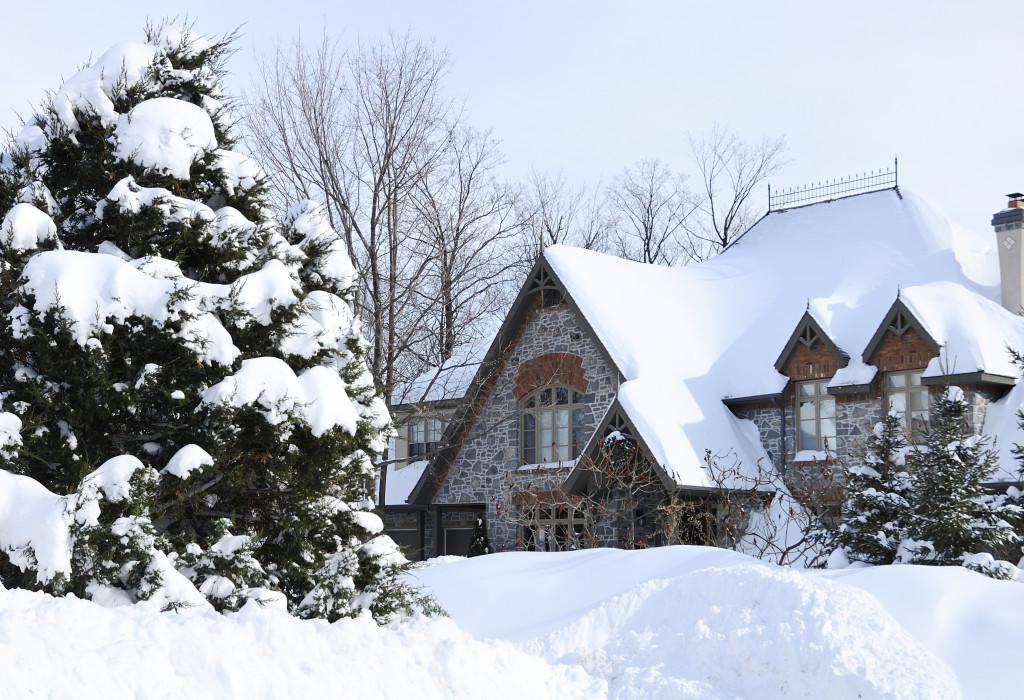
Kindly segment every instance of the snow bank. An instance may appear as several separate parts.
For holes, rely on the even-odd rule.
[[[1012,670],[1024,622],[1024,585],[994,580],[963,569],[907,566],[865,567],[835,571],[801,571],[766,565],[734,552],[698,547],[668,547],[642,551],[598,550],[564,553],[504,553],[466,560],[453,558],[415,573],[414,578],[434,593],[459,625],[477,637],[509,640],[546,658],[581,666],[608,684],[608,698],[747,698],[1012,697],[1019,692]]]
[[[329,624],[295,619],[276,607],[249,603],[237,614],[220,615],[205,607],[160,614],[150,602],[108,609],[82,600],[0,588],[0,677],[9,696],[98,697],[116,692],[137,697],[297,697],[322,695],[325,688],[339,697],[505,698],[542,697],[603,698],[912,698],[1015,697],[1019,691],[1015,670],[1024,622],[1024,585],[990,579],[957,567],[890,566],[850,568],[837,571],[795,571],[762,564],[737,553],[700,547],[669,547],[644,551],[594,550],[566,553],[506,553],[468,559],[449,557],[409,576],[427,586],[452,615],[450,620],[417,619],[382,629],[366,617]]]
[[[157,614],[141,606],[108,609],[73,598],[57,599],[25,591],[0,589],[0,675],[9,697],[103,697],[111,694],[141,698],[340,697],[447,699],[451,698],[602,697],[604,685],[578,668],[558,666],[506,643],[476,641],[449,620],[420,619],[394,628],[380,628],[368,617],[331,624],[296,619],[281,611],[249,603],[237,614],[224,616],[210,612]]]
[[[728,569],[701,569],[680,577],[646,582],[587,613],[578,621],[535,645],[538,651],[564,661],[575,660],[597,676],[610,666],[622,672],[608,679],[612,696],[641,698],[674,697],[844,698],[861,697],[954,697],[957,680],[948,667],[901,628],[873,597],[853,587],[817,580],[790,570],[754,566]]]

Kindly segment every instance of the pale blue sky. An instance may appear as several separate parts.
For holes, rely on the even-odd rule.
[[[45,90],[53,90],[83,62],[121,40],[140,40],[146,18],[189,14],[202,34],[221,34],[245,22],[239,51],[230,63],[233,91],[248,82],[253,56],[300,32],[314,39],[325,24],[330,31],[371,38],[391,28],[410,30],[448,47],[455,63],[447,85],[469,100],[472,124],[491,128],[502,141],[508,177],[524,177],[531,168],[563,173],[572,182],[608,181],[622,167],[644,157],[658,156],[680,168],[687,167],[687,130],[699,131],[722,121],[749,138],[787,134],[792,164],[772,182],[779,188],[886,166],[898,154],[902,185],[913,189],[965,226],[986,232],[991,214],[1005,204],[1003,193],[1024,189],[1024,139],[1019,132],[1024,103],[1016,75],[1023,47],[1015,29],[1024,19],[1020,3],[960,2],[550,2],[347,2],[343,1],[122,3],[53,1],[44,6],[23,1],[3,11],[6,27],[0,33],[0,127],[13,128]]]

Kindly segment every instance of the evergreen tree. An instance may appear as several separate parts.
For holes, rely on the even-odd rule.
[[[1007,519],[1013,517],[1013,507],[986,493],[982,486],[995,472],[995,453],[987,447],[984,437],[967,434],[966,406],[962,389],[951,387],[936,397],[933,403],[931,426],[924,445],[914,450],[911,480],[913,493],[911,518],[909,522],[907,536],[898,558],[902,562],[940,565],[971,564],[971,555],[994,552],[1017,537]]]
[[[160,584],[162,552],[219,608],[236,608],[253,588],[278,588],[297,614],[332,619],[370,609],[381,621],[413,607],[415,597],[397,581],[404,561],[365,494],[392,426],[365,366],[366,344],[351,310],[354,273],[343,244],[313,203],[297,204],[279,224],[270,217],[260,168],[232,148],[231,128],[219,86],[232,37],[211,41],[166,24],[148,29],[147,44],[120,44],[64,84],[0,157],[0,291],[0,394],[5,414],[20,421],[20,447],[3,452],[2,468],[35,479],[57,494],[81,494],[110,459],[131,455],[136,488],[123,478],[125,497],[89,500],[104,505],[75,538],[81,561],[119,563],[119,538],[104,534],[127,530],[126,517],[135,518],[130,541],[140,543],[139,572],[132,580],[84,565],[46,585],[88,596],[100,585],[118,587],[138,599]]]
[[[842,521],[838,535],[838,544],[843,547],[849,559],[874,564],[893,564],[900,543],[906,535],[910,513],[910,478],[905,467],[906,443],[899,414],[891,412],[877,425],[868,440],[868,448],[864,465],[851,467],[848,471],[846,491],[847,497],[842,510]]]
[[[481,515],[476,521],[468,551],[468,556],[473,557],[492,553],[493,551],[487,531],[486,519]]]

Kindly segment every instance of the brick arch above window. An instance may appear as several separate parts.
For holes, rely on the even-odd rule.
[[[562,384],[584,394],[590,383],[586,380],[581,357],[570,353],[548,353],[524,361],[519,367],[514,378],[513,394],[518,401],[535,390],[554,384]]]

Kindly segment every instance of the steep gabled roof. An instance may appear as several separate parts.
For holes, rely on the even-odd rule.
[[[914,330],[923,340],[931,352],[937,355],[941,350],[941,346],[933,337],[904,303],[899,296],[892,305],[862,353],[863,362],[870,363],[886,335],[891,332],[897,336],[902,336],[909,330]]]
[[[465,392],[465,398],[442,436],[441,446],[409,495],[408,502],[412,504],[427,504],[435,495],[471,428],[483,403],[491,393],[507,358],[518,341],[526,321],[539,304],[545,292],[557,292],[564,303],[576,309],[572,295],[561,282],[544,255],[538,258],[476,371]],[[594,338],[599,351],[611,367],[616,367],[606,349],[601,346],[585,318],[578,314],[581,326]]]
[[[703,466],[705,452],[735,455],[751,474],[768,459],[754,423],[736,417],[723,402],[730,397],[780,396],[788,380],[776,368],[779,352],[793,342],[792,327],[779,320],[805,307],[809,317],[805,327],[828,339],[841,357],[843,348],[867,348],[878,331],[878,319],[890,316],[893,294],[902,287],[902,302],[927,336],[958,354],[958,368],[969,358],[991,375],[1011,376],[992,345],[997,337],[1015,343],[1017,330],[996,333],[999,325],[1022,330],[1018,347],[1024,347],[1024,320],[999,311],[992,300],[998,292],[998,268],[993,241],[958,227],[914,195],[887,190],[768,214],[721,254],[699,265],[671,268],[635,263],[587,250],[553,246],[537,262],[471,386],[466,414],[445,433],[449,446],[416,487],[409,501],[426,503],[438,487],[495,374],[527,316],[531,299],[544,287],[558,290],[622,380],[614,406],[672,483],[693,490],[713,485]],[[838,392],[867,385],[875,378],[875,368],[852,357],[829,384]],[[939,297],[953,299],[985,312],[981,322],[994,327],[971,346],[977,320],[966,314],[943,315]]]
[[[849,355],[840,349],[814,318],[808,309],[802,316],[789,340],[774,365],[777,371],[782,373],[799,345],[803,345],[808,348],[816,341],[820,341],[828,350],[836,360],[840,367],[845,367],[849,360]]]
[[[904,289],[900,300],[905,308],[920,324],[923,332],[936,340],[938,357],[932,360],[924,373],[924,383],[984,383],[1006,385],[1014,384],[1019,372],[1007,349],[1024,350],[1024,318],[1010,312],[994,301],[977,294],[962,286],[943,281]]]
[[[992,298],[997,291],[998,269],[993,242],[955,225],[913,194],[889,190],[768,214],[723,253],[699,265],[669,268],[634,263],[593,252],[554,246],[544,255],[624,377],[617,401],[654,457],[681,487],[708,484],[702,465],[705,450],[720,453],[734,452],[750,470],[767,457],[752,423],[737,418],[722,402],[729,397],[778,396],[787,383],[774,364],[792,338],[792,326],[779,320],[806,307],[821,333],[839,348],[865,348],[890,306],[897,289],[943,281],[958,286],[975,298]],[[855,381],[871,381],[875,369],[851,358],[843,373]]]

